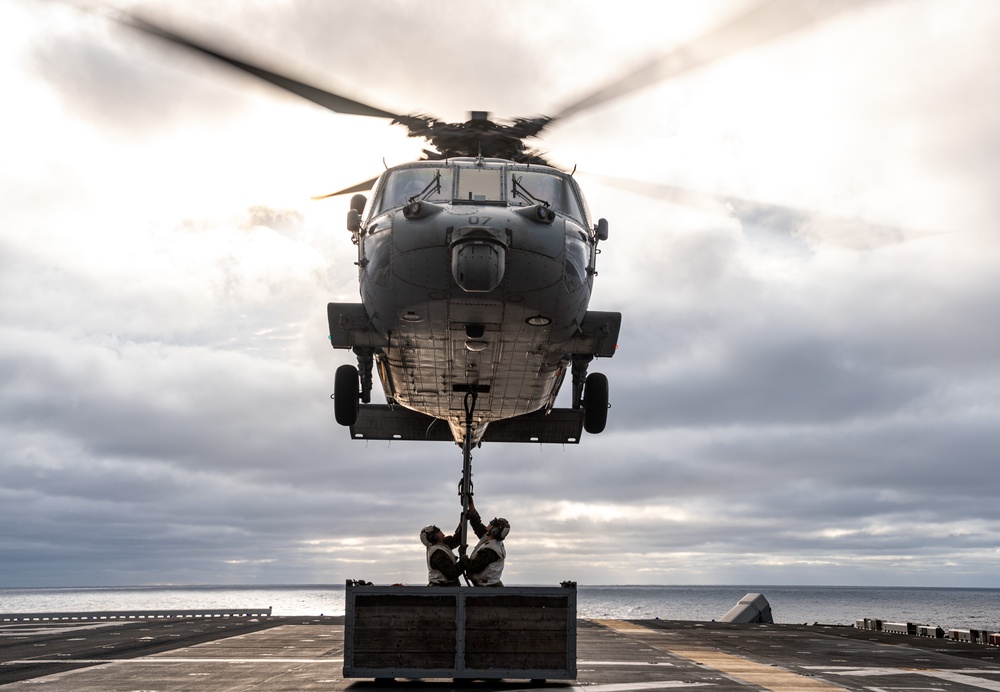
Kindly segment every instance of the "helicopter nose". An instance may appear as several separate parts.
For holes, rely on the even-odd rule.
[[[464,228],[456,231],[451,246],[451,264],[453,277],[456,283],[466,292],[487,292],[497,288],[504,278],[506,254],[506,242],[491,229],[485,228]]]

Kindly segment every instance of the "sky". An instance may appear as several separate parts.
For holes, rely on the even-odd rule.
[[[992,0],[884,0],[844,11],[830,20],[701,66],[557,123],[536,145],[579,179],[594,215],[609,219],[591,308],[624,313],[617,355],[591,365],[611,381],[607,431],[567,446],[485,444],[472,457],[477,507],[511,521],[505,584],[776,584],[1000,587],[1000,194],[1000,5]],[[65,3],[42,0],[10,0],[0,5],[0,561],[0,587],[213,584],[424,583],[423,525],[458,523],[461,450],[450,443],[353,441],[333,418],[333,372],[354,357],[329,347],[325,303],[359,300],[354,250],[344,224],[349,199],[311,200],[418,157],[422,144],[381,120],[332,113]],[[391,111],[462,120],[474,109],[505,118],[549,113],[720,25],[753,4],[748,0],[657,3],[554,0],[546,3],[243,1],[117,3],[275,69]]]

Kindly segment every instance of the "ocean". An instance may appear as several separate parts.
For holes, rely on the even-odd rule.
[[[762,593],[770,603],[775,623],[852,625],[857,619],[867,617],[961,629],[974,628],[1000,632],[1000,589],[964,588],[784,586],[748,585],[716,586],[578,586],[578,618],[653,619],[708,621],[719,619],[747,593]],[[0,588],[0,613],[76,612],[85,611],[247,608],[271,608],[274,616],[344,615],[344,585],[271,585],[267,586],[178,586],[91,588]]]

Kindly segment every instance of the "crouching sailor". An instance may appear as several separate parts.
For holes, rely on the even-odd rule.
[[[509,534],[510,524],[505,518],[493,518],[488,526],[484,524],[470,499],[468,518],[473,529],[480,540],[472,552],[465,570],[467,576],[474,586],[489,587],[503,587],[501,577],[506,556],[503,540]]]
[[[435,525],[428,525],[420,531],[420,540],[426,547],[426,560],[428,572],[428,586],[460,586],[459,578],[464,571],[453,550],[461,541],[455,534],[448,536]]]

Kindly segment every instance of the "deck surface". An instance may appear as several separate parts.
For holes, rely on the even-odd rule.
[[[578,677],[575,682],[553,681],[543,688],[617,692],[698,688],[710,692],[864,690],[868,692],[955,692],[1000,689],[1000,647],[864,631],[845,626],[749,625],[671,621],[580,620],[577,627]],[[5,623],[0,626],[0,689],[43,689],[47,692],[135,692],[371,690],[515,690],[531,688],[528,680],[455,683],[450,680],[402,680],[394,682],[343,679],[343,617],[273,618],[180,619],[103,623]]]

